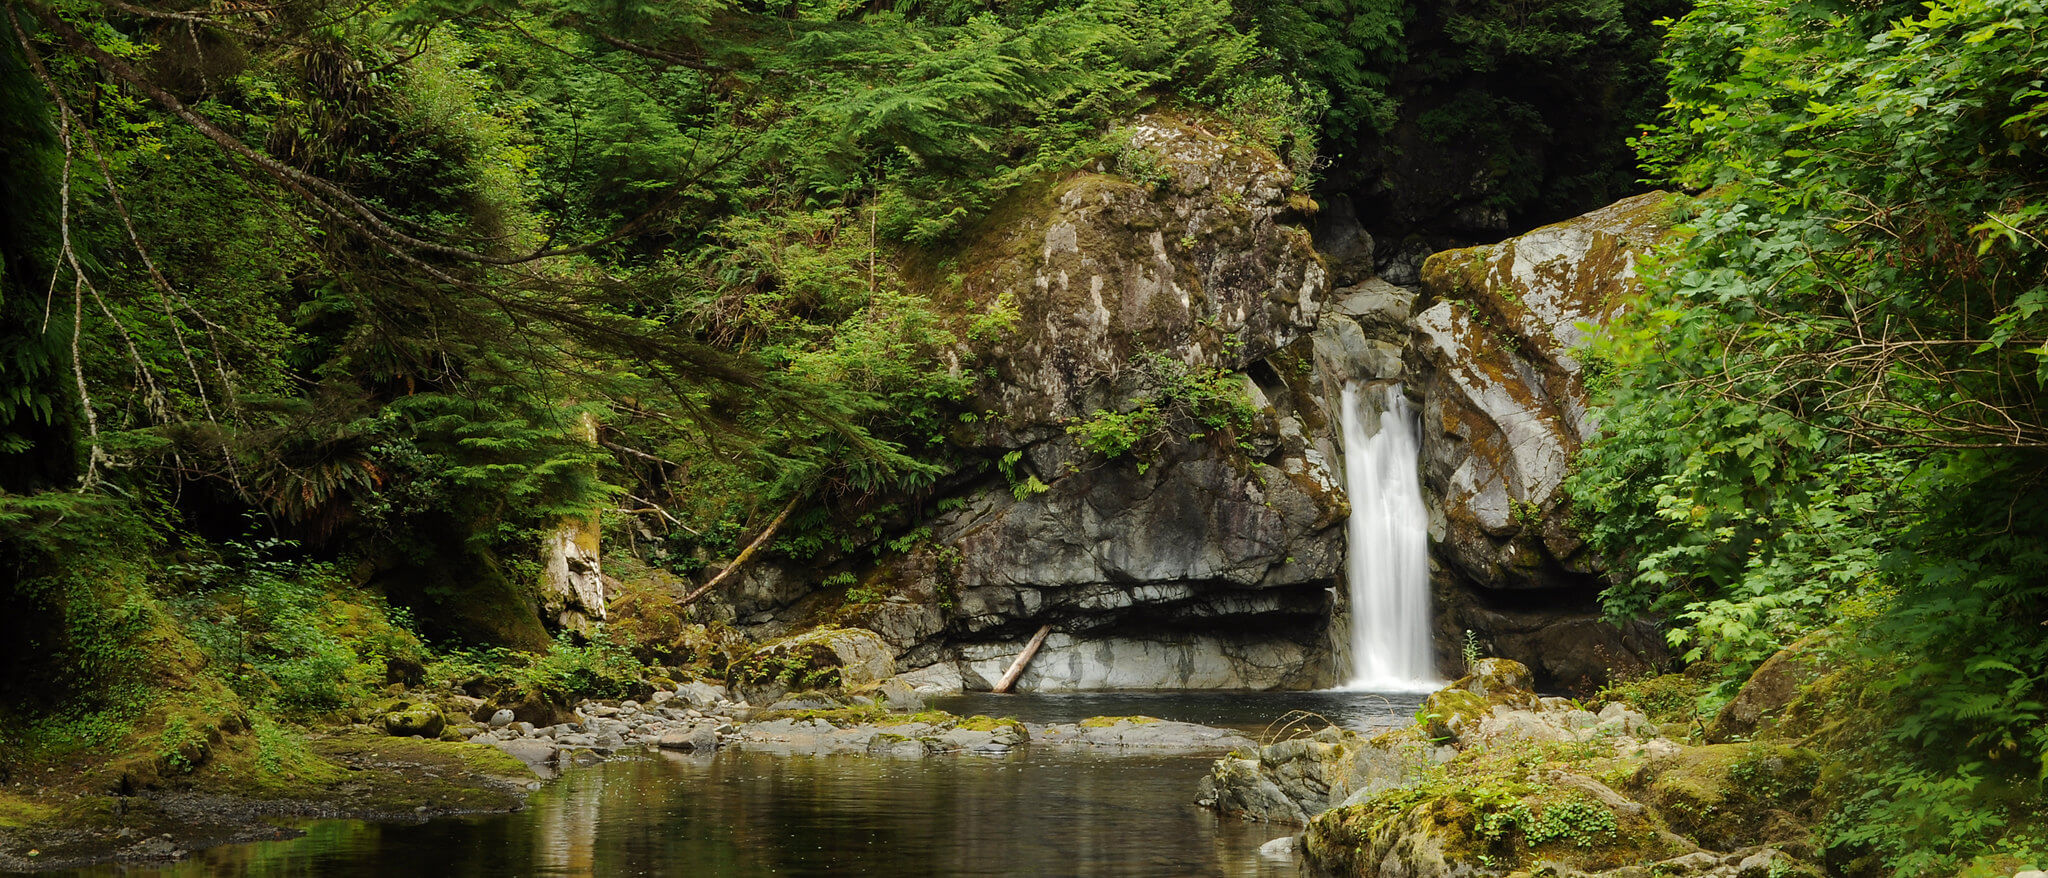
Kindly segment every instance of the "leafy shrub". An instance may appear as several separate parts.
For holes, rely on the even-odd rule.
[[[1823,839],[1852,870],[1948,875],[1976,856],[2037,844],[2048,756],[2048,631],[2037,623],[2048,608],[2048,520],[2041,446],[2048,435],[2048,362],[2038,341],[2048,332],[2048,172],[2040,71],[2048,66],[2048,9],[2038,0],[1951,0],[1810,5],[1711,0],[1670,27],[1671,117],[1644,141],[1647,163],[1679,186],[1704,190],[1681,237],[1647,267],[1648,293],[1610,333],[1603,427],[1570,483],[1596,543],[1627,579],[1603,598],[1614,615],[1673,614],[1672,640],[1691,656],[1727,662],[1726,686],[1800,633],[1832,624],[1849,647],[1835,708],[1857,718],[1833,723],[1827,740],[1847,765]]]
[[[1249,140],[1267,148],[1281,158],[1295,174],[1293,186],[1300,191],[1310,191],[1322,162],[1317,146],[1321,118],[1329,104],[1329,96],[1317,86],[1288,80],[1275,74],[1247,78],[1232,85],[1214,103],[1219,114]]]
[[[344,587],[333,571],[324,565],[289,558],[294,543],[266,538],[249,543],[228,542],[217,560],[175,566],[172,571],[193,589],[175,602],[194,640],[200,645],[221,677],[252,704],[270,704],[289,714],[338,709],[384,685],[395,666],[416,667],[427,657],[422,645],[380,598]]]
[[[539,694],[558,704],[572,704],[582,699],[627,697],[643,686],[647,668],[633,656],[630,644],[616,640],[606,627],[598,625],[580,646],[568,632],[558,635],[548,651],[512,673],[514,685]]]
[[[1108,459],[1118,458],[1155,436],[1166,423],[1156,407],[1148,403],[1127,412],[1099,411],[1080,421],[1067,427],[1068,434],[1076,437],[1082,448]]]
[[[1611,810],[1590,801],[1576,799],[1548,805],[1532,820],[1523,825],[1525,835],[1530,844],[1539,845],[1555,841],[1563,841],[1580,848],[1590,848],[1602,842],[1610,842],[1618,837],[1618,824],[1616,816]]]
[[[1235,431],[1241,434],[1251,428],[1257,413],[1243,390],[1241,376],[1220,367],[1189,364],[1164,352],[1148,352],[1135,355],[1129,363],[1145,392],[1122,411],[1100,410],[1067,426],[1067,431],[1087,450],[1111,460],[1136,450],[1148,450],[1164,440],[1168,429],[1194,439],[1212,432]]]

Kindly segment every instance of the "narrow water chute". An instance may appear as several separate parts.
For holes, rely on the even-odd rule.
[[[1344,443],[1346,492],[1350,501],[1347,570],[1351,612],[1350,639],[1351,670],[1344,688],[1377,691],[1429,691],[1441,685],[1433,667],[1429,592],[1427,514],[1421,494],[1416,418],[1399,384],[1361,390],[1356,384],[1342,388],[1340,417]],[[1378,429],[1368,435],[1369,403],[1360,396],[1378,391]]]

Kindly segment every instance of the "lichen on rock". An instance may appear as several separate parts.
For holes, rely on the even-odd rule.
[[[1432,530],[1439,565],[1439,639],[1448,646],[1464,628],[1480,631],[1494,651],[1526,660],[1546,685],[1590,688],[1604,681],[1610,669],[1640,674],[1662,662],[1662,644],[1647,631],[1617,631],[1600,621],[1591,600],[1602,584],[1600,564],[1571,526],[1569,502],[1560,489],[1577,450],[1596,427],[1587,394],[1582,346],[1641,289],[1634,260],[1670,235],[1665,192],[1651,192],[1496,244],[1436,253],[1422,267],[1422,293],[1433,303],[1416,316],[1412,359],[1423,393],[1423,474],[1426,494],[1435,500]],[[1552,600],[1516,599],[1516,590],[1549,593]]]

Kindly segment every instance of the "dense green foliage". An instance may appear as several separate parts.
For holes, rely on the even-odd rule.
[[[2048,9],[2031,0],[1954,0],[1917,4],[1720,2],[1704,3],[1670,31],[1671,115],[1646,146],[1652,166],[1684,187],[1712,188],[1691,204],[1686,236],[1661,256],[1647,297],[1599,353],[1614,368],[1603,438],[1590,449],[1573,484],[1595,542],[1622,561],[1626,579],[1605,596],[1613,614],[1667,613],[1678,622],[1673,641],[1739,675],[1802,633],[1830,626],[1842,633],[1835,709],[1876,715],[1832,732],[1860,767],[1835,782],[1829,860],[1847,872],[1952,873],[1979,855],[2048,847],[2040,819],[2048,770],[2048,493],[2048,241]]]
[[[1200,113],[1284,158],[1312,180],[1323,92],[1289,73],[1228,0],[1130,0],[982,5],[422,3],[363,6],[308,0],[244,9],[17,0],[6,4],[0,67],[0,361],[0,640],[0,733],[38,742],[23,759],[76,753],[37,729],[88,728],[88,746],[250,725],[239,717],[305,719],[360,703],[452,648],[515,647],[541,656],[477,652],[517,687],[553,700],[616,692],[643,671],[600,630],[560,640],[540,611],[541,535],[601,509],[612,543],[679,574],[728,559],[780,509],[803,505],[767,550],[811,562],[909,551],[902,514],[944,476],[988,466],[947,441],[979,374],[962,344],[1014,322],[1014,303],[963,301],[951,245],[1005,195],[1095,160],[1117,160],[1118,127],[1147,109]]]
[[[1197,438],[1225,431],[1248,432],[1257,413],[1245,392],[1243,378],[1216,367],[1192,366],[1175,357],[1155,352],[1134,356],[1131,368],[1151,390],[1131,402],[1125,410],[1103,410],[1068,426],[1067,430],[1085,450],[1110,460],[1128,453],[1148,455],[1174,436]],[[1140,461],[1140,472],[1149,464]]]
[[[1366,227],[1381,239],[1382,257],[1422,239],[1435,246],[1481,240],[1591,209],[1637,190],[1628,139],[1653,118],[1663,95],[1656,58],[1663,34],[1651,22],[1686,10],[1685,0],[1587,0],[1412,2],[1388,0],[1246,3],[1246,13],[1289,70],[1331,96],[1325,124],[1331,195],[1346,195]]]

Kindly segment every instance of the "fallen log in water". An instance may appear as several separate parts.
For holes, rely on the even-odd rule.
[[[1042,645],[1053,627],[1049,624],[1041,627],[1023,649],[994,688],[993,692],[999,694],[1008,693]]]

